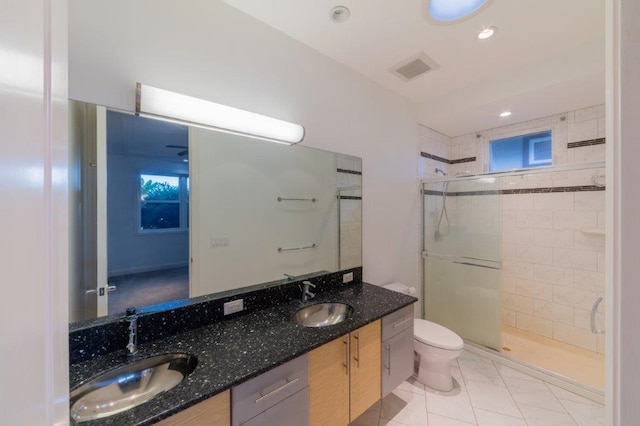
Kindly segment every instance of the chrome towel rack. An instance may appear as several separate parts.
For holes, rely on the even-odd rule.
[[[314,243],[312,245],[304,247],[290,248],[285,248],[279,247],[277,250],[279,251],[277,252],[293,251],[308,249],[314,249],[318,246],[316,245],[318,244]]]
[[[316,198],[288,198],[278,197],[277,200],[278,202],[287,201],[310,201],[313,203],[320,201]]]

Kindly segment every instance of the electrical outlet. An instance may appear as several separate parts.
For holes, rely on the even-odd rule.
[[[244,309],[243,304],[243,299],[238,299],[236,300],[224,303],[223,307],[224,311],[224,315],[227,315],[242,311]]]
[[[215,237],[211,237],[211,247],[225,247],[230,245],[230,238],[226,236],[213,236]]]
[[[353,281],[354,279],[353,271],[349,273],[343,274],[343,283],[348,283]]]

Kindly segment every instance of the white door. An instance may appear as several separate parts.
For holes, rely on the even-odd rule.
[[[97,316],[104,316],[108,314],[108,291],[116,289],[109,286],[108,281],[107,225],[107,153],[106,149],[107,143],[107,116],[105,107],[99,106],[96,109],[96,161],[97,174],[96,183],[96,222],[97,230],[96,235],[97,275],[96,280],[97,286],[96,290],[97,294]]]

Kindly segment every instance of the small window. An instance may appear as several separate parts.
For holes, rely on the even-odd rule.
[[[552,150],[551,131],[547,131],[526,135],[490,141],[490,171],[495,172],[552,165]]]
[[[141,232],[186,231],[188,227],[188,196],[189,184],[187,176],[177,175],[141,174],[139,176],[139,228]]]

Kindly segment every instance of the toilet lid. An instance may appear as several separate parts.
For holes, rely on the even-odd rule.
[[[445,327],[435,323],[421,319],[414,319],[414,338],[419,341],[425,344],[447,350],[458,350],[463,348],[464,344],[460,336]]]

